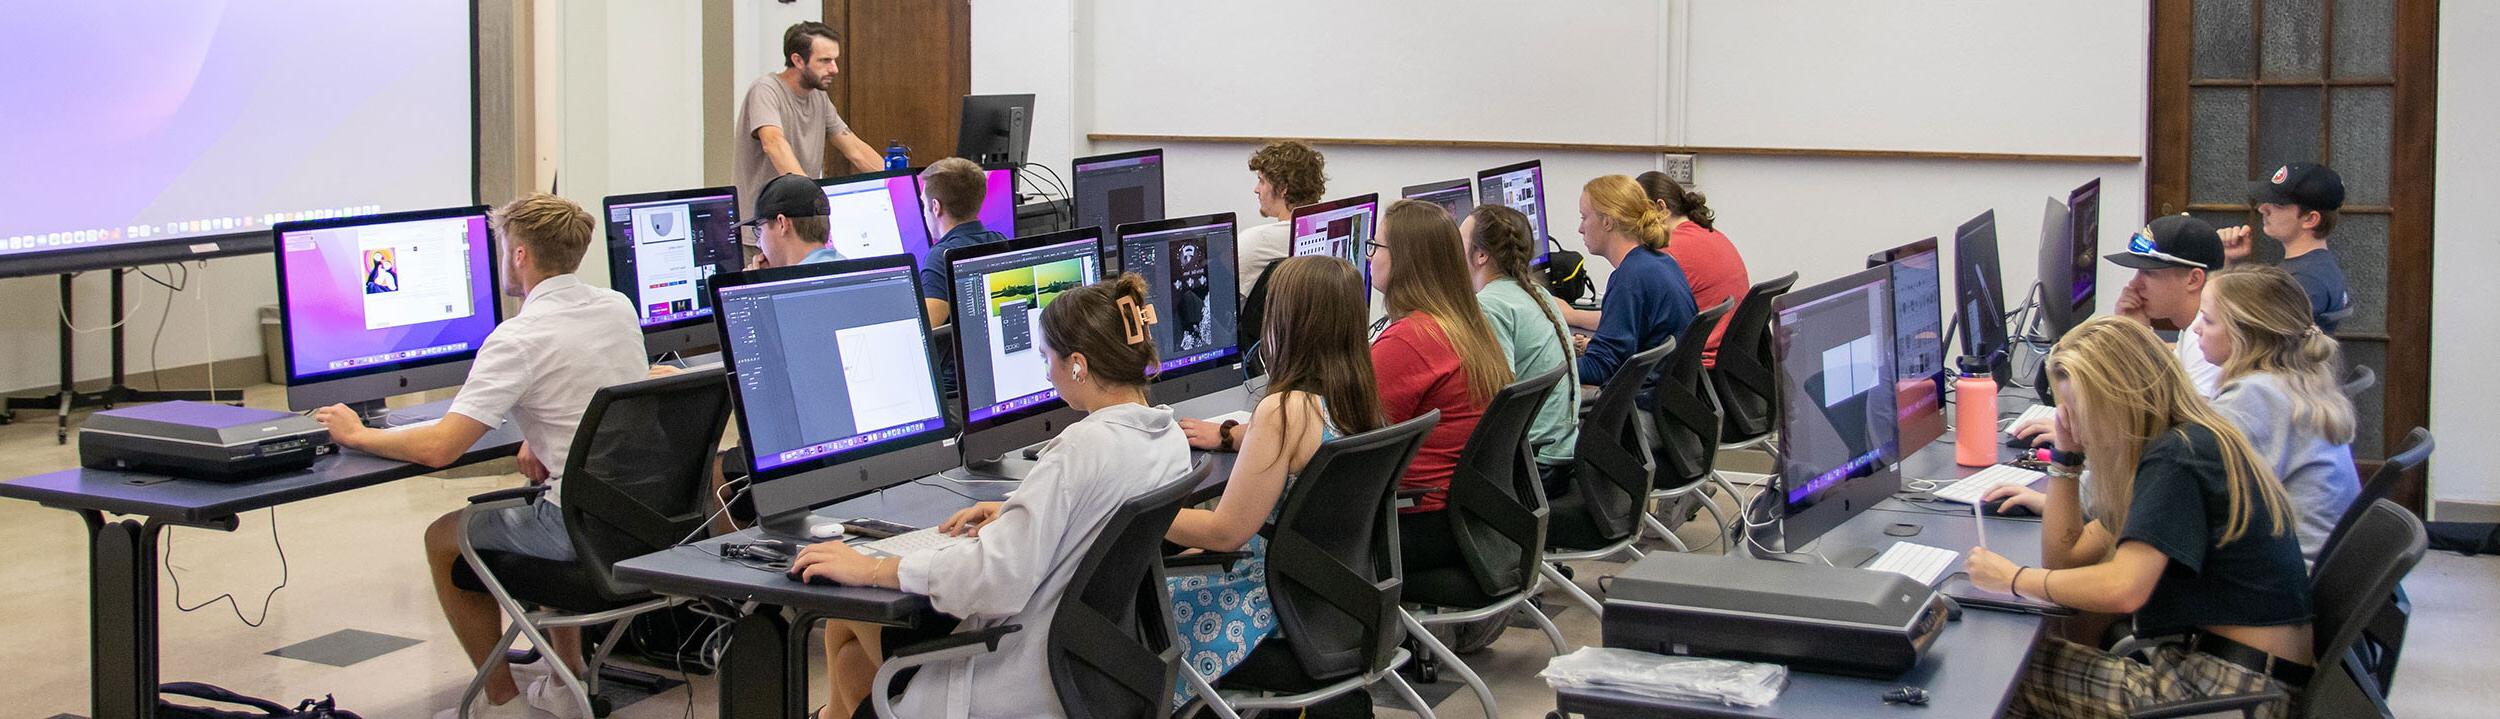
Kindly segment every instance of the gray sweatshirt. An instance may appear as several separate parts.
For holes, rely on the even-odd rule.
[[[2261,460],[2269,462],[2285,489],[2296,518],[2297,536],[2305,559],[2314,563],[2324,540],[2360,491],[2361,482],[2348,445],[2331,444],[2312,430],[2292,426],[2292,402],[2283,384],[2273,374],[2260,372],[2241,377],[2222,386],[2212,404],[2246,433]]]
[[[1192,462],[1186,439],[1169,408],[1122,404],[1096,411],[1066,429],[1042,451],[1038,464],[974,541],[910,557],[897,566],[902,589],[928,596],[935,609],[962,618],[961,632],[1013,623],[1024,627],[1002,640],[998,650],[961,663],[928,665],[911,681],[896,709],[901,715],[916,717],[1062,717],[1044,653],[1050,620],[1083,551],[1121,503],[1182,478]],[[946,707],[948,688],[956,681],[970,681],[969,707]]]

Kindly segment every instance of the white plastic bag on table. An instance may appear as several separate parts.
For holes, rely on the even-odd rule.
[[[1598,689],[1662,699],[1713,701],[1732,706],[1759,707],[1772,703],[1785,686],[1788,670],[1782,665],[1662,655],[1617,648],[1586,647],[1556,658],[1540,674],[1552,688]]]

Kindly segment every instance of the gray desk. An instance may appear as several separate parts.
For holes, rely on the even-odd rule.
[[[140,473],[83,469],[64,470],[0,483],[0,498],[21,499],[77,513],[85,522],[90,542],[91,625],[90,636],[92,710],[98,717],[153,717],[159,686],[159,618],[157,537],[167,525],[232,530],[240,513],[427,474],[435,469],[345,450],[320,458],[308,469],[241,482],[215,482]],[[513,455],[522,441],[518,431],[506,426],[489,431],[454,464],[463,465]],[[142,519],[107,520],[106,514],[135,515]],[[428,405],[438,413],[449,400]]]

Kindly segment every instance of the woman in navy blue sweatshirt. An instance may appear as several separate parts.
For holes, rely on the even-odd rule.
[[[1670,218],[1649,201],[1641,186],[1625,175],[1608,175],[1588,181],[1579,197],[1579,229],[1588,252],[1606,259],[1614,268],[1607,280],[1600,313],[1565,307],[1565,317],[1573,326],[1596,333],[1586,341],[1578,366],[1582,383],[1601,387],[1630,356],[1681,334],[1698,312],[1685,274],[1674,258],[1666,253]]]

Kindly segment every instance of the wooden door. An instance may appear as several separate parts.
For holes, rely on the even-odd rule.
[[[2220,226],[2251,224],[2255,216],[2244,187],[2287,162],[2316,161],[2338,170],[2349,191],[2341,222],[2327,237],[2347,275],[2355,313],[2337,330],[2349,363],[2375,369],[2381,386],[2356,397],[2361,429],[2353,450],[2368,472],[2410,428],[2428,425],[2433,163],[2435,140],[2437,0],[2155,0],[2148,128],[2147,214],[2189,212]],[[2423,509],[2419,476],[2393,492],[2400,502]],[[2280,244],[2260,245],[2259,256],[2281,257]]]
[[[829,94],[858,137],[881,152],[894,140],[908,146],[915,167],[953,154],[960,117],[960,100],[970,89],[969,0],[823,0],[825,22],[844,37],[841,70]],[[836,153],[827,153],[828,176],[870,171],[881,168],[849,168]]]

